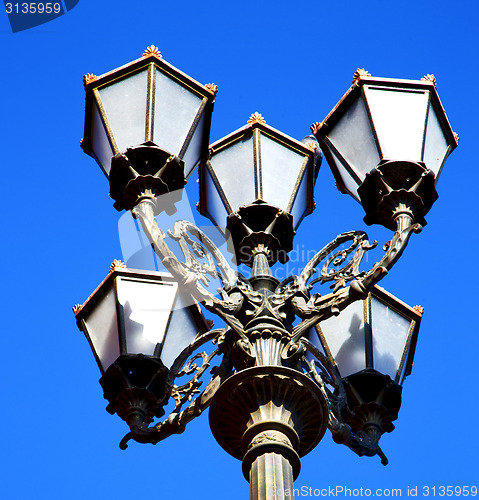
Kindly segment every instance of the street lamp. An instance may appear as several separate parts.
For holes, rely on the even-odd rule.
[[[301,272],[279,283],[269,266],[286,260],[301,219],[313,211],[313,187],[322,156],[317,141],[311,135],[299,142],[270,127],[258,112],[252,115],[246,126],[206,148],[215,87],[200,85],[162,60],[156,48],[150,47],[141,59],[101,77],[86,76],[87,101],[84,148],[108,175],[116,209],[130,209],[169,273],[152,273],[115,268],[85,305],[74,308],[79,325],[88,338],[103,374],[101,382],[109,403],[107,409],[125,419],[131,429],[119,444],[124,450],[129,440],[153,444],[185,429],[185,425],[209,407],[210,428],[219,445],[241,461],[254,499],[282,498],[300,472],[300,458],[313,449],[329,428],[335,441],[346,445],[359,455],[380,456],[383,464],[388,462],[378,443],[382,434],[391,431],[400,407],[402,383],[411,370],[422,310],[408,306],[376,285],[398,261],[412,234],[419,232],[436,197],[435,185],[445,160],[457,143],[436,92],[435,79],[430,75],[421,81],[378,79],[358,69],[350,90],[324,121],[311,127],[341,188],[363,204],[367,223],[379,223],[395,231],[382,256],[368,271],[361,268],[364,255],[375,246],[361,230],[343,233],[317,253]],[[249,279],[234,271],[219,250],[203,232],[188,221],[177,221],[167,234],[159,228],[155,217],[160,211],[173,212],[185,180],[199,162],[200,212],[231,233],[236,261],[252,268]],[[224,322],[218,329],[204,323],[196,302]],[[165,420],[151,424],[170,400],[175,406]],[[324,295],[314,291],[315,285],[329,283],[333,291]],[[219,279],[223,287],[215,294],[207,287],[211,279]],[[182,311],[170,313],[177,295],[185,302]],[[174,109],[173,116],[157,125],[164,115],[158,109]],[[169,82],[159,94],[157,82],[164,78]],[[180,246],[182,258],[170,249],[172,242]],[[178,314],[183,320],[181,328],[176,327]],[[176,92],[169,93],[171,79]]]
[[[313,211],[313,197],[314,183],[321,157],[316,139],[312,136],[306,137],[301,143],[267,125],[265,119],[257,112],[249,118],[247,125],[211,145],[209,159],[201,164],[199,177],[200,183],[200,213],[209,217],[217,227],[223,227],[225,220],[234,243],[239,263],[252,264],[252,250],[261,243],[269,247],[268,259],[271,266],[278,260],[283,263],[287,260],[287,253],[291,250],[295,230],[305,216]],[[280,169],[280,165],[288,165],[287,169]]]
[[[435,187],[446,158],[457,145],[457,137],[452,131],[436,90],[436,81],[434,75],[428,75],[420,81],[374,78],[366,71],[358,69],[354,76],[353,85],[323,122],[314,125],[314,131],[318,138],[341,191],[346,192],[362,203],[366,213],[365,221],[369,224],[380,223],[394,230],[394,207],[403,201],[412,210],[417,221],[425,225],[424,216],[437,198]]]
[[[165,401],[165,391],[169,370],[177,357],[192,341],[198,332],[207,332],[207,324],[196,302],[189,297],[183,295],[170,275],[166,273],[129,270],[122,262],[115,260],[108,275],[83,305],[74,307],[79,328],[83,331],[93,351],[102,375],[100,382],[104,390],[104,397],[110,402],[106,409],[112,414],[116,413],[130,424],[133,418],[148,422],[164,414],[162,406]]]
[[[151,190],[157,195],[180,190],[196,165],[207,153],[212,110],[217,87],[212,84],[203,86],[164,61],[157,48],[151,45],[140,59],[99,77],[89,74],[84,76],[86,95],[85,135],[82,144],[84,151],[95,159],[110,181],[110,196],[116,201],[114,205],[118,210],[131,209],[144,191]],[[170,205],[164,208],[169,212],[174,212],[174,208]]]
[[[384,464],[388,462],[378,446],[379,437],[385,432],[391,432],[394,428],[392,421],[396,420],[401,403],[402,382],[411,372],[419,328],[424,308],[417,306],[412,308],[376,285],[364,300],[355,302],[348,306],[341,315],[332,317],[316,325],[309,338],[313,345],[321,351],[335,368],[337,374],[343,381],[347,404],[342,409],[341,417],[351,428],[354,433],[362,437],[364,446],[361,455],[376,449]]]

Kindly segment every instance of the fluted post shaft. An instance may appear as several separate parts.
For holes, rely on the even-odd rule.
[[[293,473],[291,463],[283,455],[272,452],[268,452],[258,456],[251,466],[250,475],[250,500],[292,500],[294,483],[293,480]]]

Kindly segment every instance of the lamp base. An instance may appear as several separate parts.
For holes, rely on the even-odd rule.
[[[293,239],[295,234],[292,216],[285,212],[260,200],[249,205],[243,206],[236,212],[228,216],[227,223],[227,228],[231,235],[237,264],[243,263],[252,268],[254,257],[258,250],[266,249],[267,259],[270,266],[279,261],[283,264],[288,261],[287,253],[292,250]]]
[[[370,172],[366,176],[358,191],[362,205],[366,213],[364,220],[367,225],[380,224],[392,230],[396,229],[395,220],[398,214],[405,211],[411,216],[415,223],[426,225],[424,217],[428,212],[438,197],[435,187],[435,177],[432,171],[426,169],[425,164],[406,161],[393,161],[385,160]]]
[[[168,374],[168,370],[159,358],[140,354],[136,355],[121,355],[107,370],[100,380],[104,393],[104,398],[110,401],[106,409],[111,414],[116,413],[129,424],[129,420],[139,415],[144,422],[150,421],[155,417],[161,417],[164,413],[162,406],[165,395],[166,382]]]
[[[382,434],[394,430],[393,421],[397,419],[401,403],[401,387],[397,384],[387,375],[382,374],[374,369],[366,369],[343,379],[347,396],[348,409],[343,416],[344,420],[356,434],[360,435],[367,444],[373,447],[377,445]]]
[[[182,199],[182,190],[185,184],[183,163],[181,159],[161,149],[154,142],[149,141],[140,145],[129,148],[124,153],[120,153],[113,157],[109,178],[110,182],[110,197],[115,200],[114,207],[119,211],[124,209],[129,210],[138,204],[145,197],[155,199],[155,215],[164,210],[169,215],[175,214],[176,210],[174,204]],[[159,200],[160,195],[166,195],[163,200]]]

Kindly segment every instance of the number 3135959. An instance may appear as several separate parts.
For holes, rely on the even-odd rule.
[[[34,2],[30,3],[6,3],[5,5],[7,14],[53,14],[51,13],[59,14],[61,11],[61,3],[55,3],[49,2],[45,3]]]

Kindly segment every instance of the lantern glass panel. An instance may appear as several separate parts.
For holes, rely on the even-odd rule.
[[[236,212],[243,205],[251,203],[256,200],[255,184],[253,181],[255,177],[254,165],[253,144],[252,136],[242,138],[242,139],[215,154],[211,161],[212,165],[221,187],[231,207],[232,212]]]
[[[301,168],[305,160],[305,155],[298,153],[271,139],[263,134],[261,134],[261,170],[262,190],[263,194],[262,199],[269,204],[288,212],[288,205],[294,189],[297,183]]]
[[[120,354],[120,347],[117,316],[116,299],[116,295],[113,282],[111,282],[109,287],[95,306],[85,318],[86,331],[100,365],[100,370],[104,373],[111,364],[114,363]]]
[[[307,206],[308,192],[307,174],[306,171],[302,178],[299,186],[297,190],[296,196],[293,202],[290,212],[293,217],[293,222],[295,230],[299,225],[302,219],[305,215]]]
[[[153,355],[157,344],[163,344],[171,309],[176,295],[177,285],[173,283],[160,281],[136,280],[121,276],[118,280],[118,300],[123,309],[123,317],[126,339],[126,350],[128,354],[138,354]]]
[[[128,147],[137,145],[145,142],[146,111],[147,103],[147,79],[148,73],[146,69],[122,80],[117,81],[99,90],[100,97],[117,145],[120,151],[125,151]]]
[[[366,368],[365,341],[364,318],[364,306],[362,301],[358,301],[353,303],[343,310],[339,316],[332,317],[320,324],[321,331],[322,330],[330,351],[335,360],[342,378],[360,371]]]
[[[422,151],[429,96],[429,92],[424,91],[365,86],[364,90],[370,110],[371,115],[381,149],[383,158],[391,160],[407,160],[417,162],[422,160]]]
[[[183,297],[179,292],[171,316],[164,345],[161,354],[162,361],[169,369],[177,357],[193,340],[197,334],[199,329],[196,323],[191,309],[197,307],[196,304],[191,305],[191,298]]]
[[[424,162],[428,168],[434,172],[437,181],[440,171],[448,152],[448,145],[447,141],[432,104],[429,107],[426,133],[424,151]]]
[[[354,198],[360,203],[360,199],[357,191],[359,184],[356,183],[355,179],[351,176],[346,168],[340,161],[338,157],[330,149],[329,154],[332,156],[341,175],[342,180],[345,188],[349,193]]]
[[[223,202],[211,176],[208,170],[205,167],[205,180],[206,202],[206,210],[209,216],[217,226],[221,227],[225,227],[228,214]]]
[[[189,91],[184,87],[167,76],[157,69],[156,72],[156,83],[154,117],[154,129],[153,140],[160,148],[178,156],[181,150],[202,102],[202,98],[195,94]],[[185,166],[185,170],[188,168],[188,172],[185,171],[185,177],[194,166],[196,162],[193,165]]]
[[[203,144],[204,142],[205,118],[204,112],[194,132],[186,152],[183,157],[185,168],[184,174],[186,179],[190,175],[201,158]]]
[[[374,368],[381,373],[389,375],[394,380],[395,380],[406,345],[411,324],[410,320],[373,296],[371,296],[371,319],[373,335],[373,358]]]
[[[104,172],[108,177],[111,166],[111,159],[114,154],[105,129],[97,104],[93,103],[92,124],[92,151],[97,161]]]
[[[328,134],[329,138],[338,151],[340,151],[347,163],[354,168],[361,180],[364,180],[365,174],[377,166],[380,160],[374,134],[370,124],[370,120],[363,96],[362,95],[354,101],[345,113]],[[342,179],[349,177],[348,171],[345,172],[340,162],[338,165]]]

